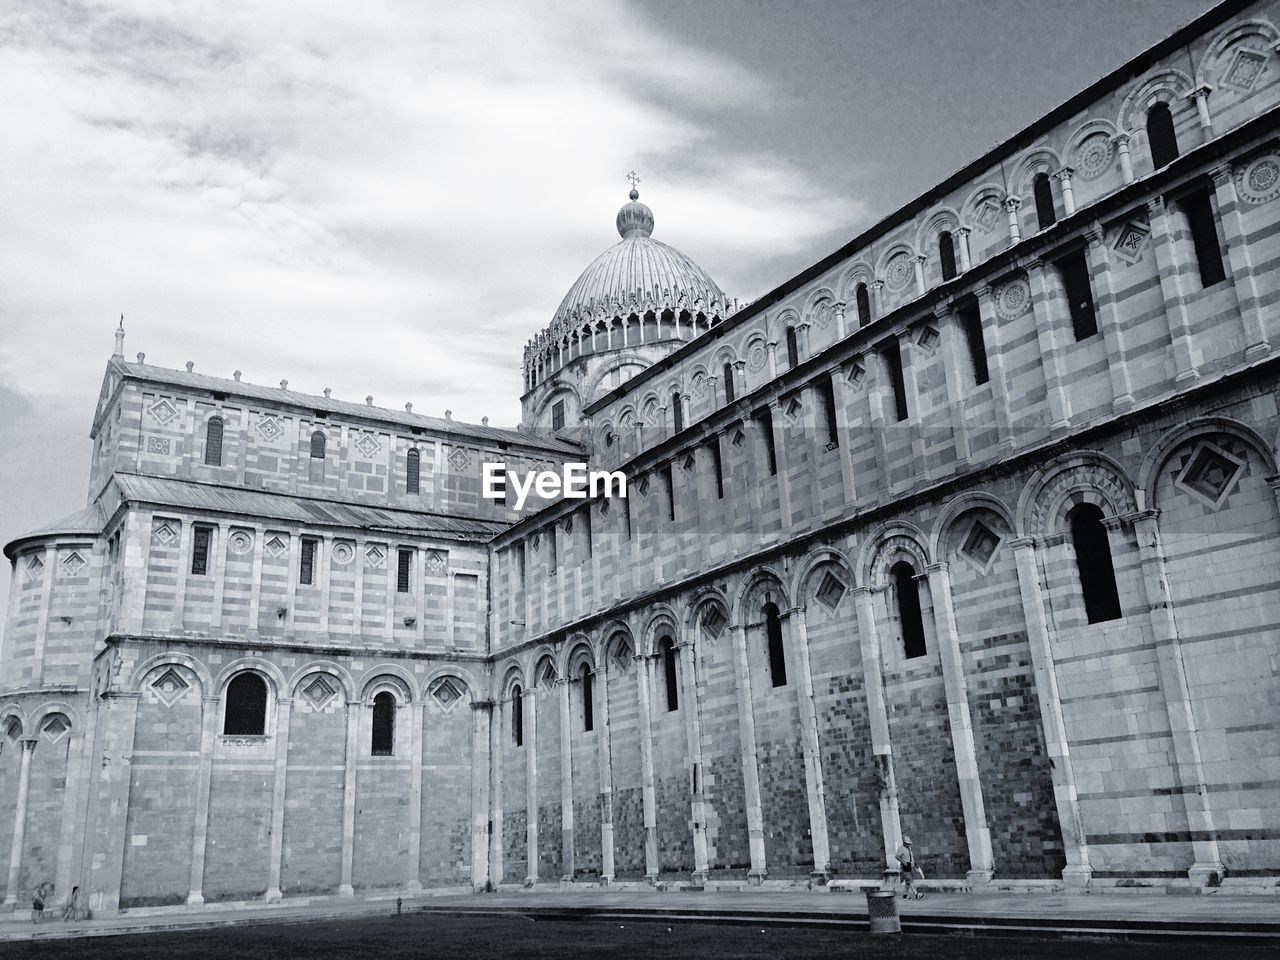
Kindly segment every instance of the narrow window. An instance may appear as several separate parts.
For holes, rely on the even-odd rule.
[[[193,530],[193,546],[190,571],[192,575],[204,576],[208,574],[208,566],[212,529],[206,526],[195,526]]]
[[[267,688],[265,680],[256,673],[244,672],[234,677],[227,686],[225,695],[226,707],[223,734],[230,736],[264,736],[266,728]]]
[[[587,664],[584,663],[580,670],[583,717],[583,732],[591,732],[593,728],[593,690],[594,678]]]
[[[764,408],[757,414],[757,420],[766,455],[768,469],[771,476],[776,475],[778,471],[772,412],[769,408]]]
[[[860,327],[868,325],[872,319],[868,284],[862,282],[857,285],[855,292],[855,297]]]
[[[723,467],[719,442],[717,437],[708,444],[713,472],[716,495],[718,499],[724,499],[724,480]]]
[[[553,431],[558,431],[564,427],[565,419],[565,408],[563,400],[557,400],[552,406],[552,427]]]
[[[1146,126],[1153,165],[1157,170],[1178,158],[1180,152],[1170,108],[1166,103],[1160,102],[1152,106],[1147,115]]]
[[[799,355],[796,331],[794,326],[787,326],[785,333],[785,339],[788,362],[788,369],[794,369],[799,363]]]
[[[731,363],[724,363],[722,370],[724,386],[725,403],[731,403],[735,400],[736,394],[734,380],[733,369]]]
[[[397,593],[409,593],[411,586],[411,575],[413,551],[411,548],[400,548],[397,555]]]
[[[1226,273],[1212,203],[1207,190],[1200,190],[1182,197],[1180,204],[1188,221],[1202,286],[1207,288],[1226,279]]]
[[[585,555],[590,558],[593,554],[593,540],[591,510],[589,503],[582,511],[580,520],[583,540],[585,548]]]
[[[407,455],[405,487],[407,494],[418,494],[420,490],[420,451],[415,448],[409,450]]]
[[[1076,341],[1080,341],[1096,335],[1098,331],[1095,308],[1091,290],[1089,270],[1084,251],[1077,250],[1059,260],[1058,265],[1061,275]]]
[[[916,658],[926,655],[926,642],[917,583],[914,570],[907,561],[900,561],[891,568],[890,573],[893,580],[905,654],[905,658]]]
[[[215,416],[208,421],[206,429],[206,440],[204,461],[205,465],[222,466],[222,455],[224,424],[223,418]]]
[[[523,593],[526,588],[527,566],[526,549],[525,542],[520,542],[516,548],[516,556],[519,590]]]
[[[957,274],[954,240],[951,232],[944,231],[939,234],[938,241],[938,247],[942,278],[946,281],[953,279]]]
[[[372,720],[371,756],[389,756],[393,755],[394,735],[394,724],[396,704],[393,694],[387,691],[381,691],[373,699]]]
[[[900,422],[907,420],[909,415],[904,374],[899,341],[895,338],[890,338],[881,347],[881,353],[885,360],[888,370],[896,420]]]
[[[547,531],[548,555],[548,572],[551,574],[556,574],[558,570],[558,553],[557,532],[556,525],[552,524]]]
[[[664,674],[666,698],[666,708],[668,712],[679,710],[678,674],[677,669],[677,653],[673,639],[666,635],[659,641],[659,653],[662,661]]]
[[[969,303],[957,311],[957,313],[970,355],[975,384],[982,385],[989,381],[988,363],[979,308],[976,303]]]
[[[833,383],[830,377],[824,377],[817,384],[817,390],[823,410],[827,434],[827,450],[833,450],[839,446],[839,435],[837,423],[837,410]]]
[[[764,608],[768,650],[772,686],[777,687],[785,686],[787,682],[785,655],[780,617],[778,607],[771,602],[765,604]]]
[[[680,432],[683,428],[683,412],[680,394],[677,390],[671,394],[671,406],[673,413],[673,424],[674,432]]]
[[[632,512],[630,504],[631,500],[629,493],[629,482],[624,492],[627,494],[624,498],[623,511],[625,534],[627,540],[632,540],[633,527]]]
[[[299,584],[310,585],[314,583],[314,573],[317,542],[314,538],[302,538],[301,545],[299,575]]]
[[[1054,224],[1057,218],[1050,179],[1048,175],[1042,172],[1036,175],[1033,181],[1033,195],[1039,228],[1044,229]]]
[[[1121,611],[1109,541],[1101,510],[1094,504],[1080,503],[1067,515],[1088,622],[1093,623],[1119,619]]]
[[[674,521],[676,517],[675,512],[675,498],[673,469],[669,462],[662,469],[663,480],[667,501],[667,511],[669,520]]]
[[[523,699],[522,688],[517,684],[512,690],[511,711],[511,718],[514,744],[517,748],[523,746],[524,722]]]
[[[324,469],[326,450],[326,438],[324,432],[317,430],[311,435],[310,446],[309,479],[313,482],[318,482],[324,480]]]

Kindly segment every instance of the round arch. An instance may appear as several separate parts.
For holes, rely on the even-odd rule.
[[[931,562],[927,538],[917,526],[905,520],[893,520],[882,524],[867,538],[860,553],[858,565],[862,584],[869,587],[886,583],[884,576],[878,576],[877,572],[887,572],[888,567],[887,560],[894,557],[909,557],[914,566],[918,566],[917,574],[922,576]]]
[[[674,640],[679,643],[681,637],[680,626],[682,618],[672,606],[666,603],[655,605],[646,618],[640,634],[644,655],[652,655],[656,652],[657,642],[657,636],[664,626],[668,629]]]
[[[782,601],[778,605],[782,612],[792,608],[791,596],[781,575],[768,564],[752,570],[745,579],[736,596],[733,607],[734,621],[739,626],[749,624],[751,611],[748,605],[751,598],[762,585],[769,584],[776,588]]]
[[[290,676],[287,688],[290,692],[290,696],[297,697],[305,681],[314,675],[321,674],[337,680],[346,700],[354,699],[354,682],[348,670],[338,663],[328,660],[318,660],[309,662],[297,670]]]
[[[1135,137],[1145,137],[1145,125],[1147,112],[1157,102],[1163,102],[1174,108],[1178,100],[1188,95],[1193,86],[1191,79],[1182,71],[1172,68],[1164,68],[1140,80],[1130,91],[1123,101],[1117,120],[1118,129]]]
[[[968,491],[946,502],[934,523],[929,540],[930,554],[936,558],[943,558],[945,553],[945,543],[950,527],[966,513],[974,509],[988,509],[998,515],[1007,525],[1010,531],[1015,531],[1017,527],[1011,512],[1005,503],[993,495],[982,491]]]
[[[1020,496],[1016,512],[1018,537],[1042,537],[1056,530],[1061,525],[1066,506],[1085,501],[1096,503],[1109,517],[1131,514],[1136,508],[1132,482],[1123,466],[1111,457],[1096,451],[1074,451],[1056,458],[1043,466],[1029,479]]]
[[[1209,434],[1226,434],[1236,437],[1256,452],[1264,465],[1267,475],[1275,475],[1276,463],[1273,449],[1259,433],[1244,423],[1229,417],[1208,416],[1193,419],[1165,432],[1148,452],[1139,471],[1137,487],[1140,508],[1147,509],[1155,506],[1155,492],[1160,470],[1167,459],[1182,444],[1199,436]],[[1280,445],[1280,435],[1276,441]]]
[[[275,698],[281,696],[283,691],[288,689],[287,680],[280,668],[273,663],[264,659],[255,657],[241,657],[225,665],[215,678],[210,688],[218,697],[222,697],[230,680],[237,674],[248,671],[262,675],[268,682],[270,697]]]
[[[366,703],[372,702],[372,698],[375,687],[382,688],[388,678],[394,679],[408,702],[418,700],[417,684],[411,673],[398,664],[384,662],[372,666],[362,674],[359,682],[360,700]]]
[[[848,586],[851,590],[859,584],[853,565],[842,551],[830,545],[822,545],[811,548],[802,558],[791,581],[790,590],[798,605],[806,597],[809,582],[817,570],[829,563],[839,567],[848,579]]]
[[[142,685],[146,678],[155,668],[166,665],[180,665],[191,671],[201,685],[203,693],[215,690],[220,691],[225,684],[225,678],[221,676],[216,687],[213,676],[204,663],[189,655],[178,652],[167,652],[152,656],[136,666],[131,673],[125,689],[133,693],[141,692]]]

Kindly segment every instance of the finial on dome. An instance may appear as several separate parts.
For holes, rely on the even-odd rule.
[[[123,324],[125,315],[121,314],[118,328],[115,333],[115,344],[113,356],[123,358],[123,349],[125,334]]]
[[[640,202],[637,186],[641,179],[633,169],[625,176],[631,184],[629,195],[630,201],[619,210],[616,221],[616,226],[620,235],[625,239],[636,237],[650,237],[653,231],[654,221],[652,210],[646,205]]]

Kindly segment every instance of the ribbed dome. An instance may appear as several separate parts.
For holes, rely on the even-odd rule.
[[[630,201],[619,210],[616,222],[622,240],[596,258],[583,272],[565,296],[555,314],[557,319],[586,312],[590,313],[603,304],[626,303],[631,300],[662,299],[667,295],[691,303],[697,300],[724,302],[724,293],[704,270],[681,252],[651,237],[654,221],[652,212],[648,206],[638,201],[638,193],[633,189]]]

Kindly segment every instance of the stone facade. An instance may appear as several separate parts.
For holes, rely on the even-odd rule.
[[[1275,885],[1280,873],[1278,385],[1280,381],[1280,4],[1224,3],[758,301],[729,307],[700,270],[665,290],[623,289],[568,305],[525,352],[525,428],[497,430],[125,361],[119,340],[94,417],[90,507],[5,548],[15,568],[0,663],[0,883],[15,906],[43,879],[83,890],[93,910],[308,894],[556,882],[804,883],[877,878],[907,832],[932,878],[1011,885]],[[480,497],[482,462],[527,469],[583,459],[628,473],[627,499],[539,501],[522,513]],[[633,199],[618,220],[626,244],[649,213]],[[548,420],[555,397],[572,397],[558,431]]]

